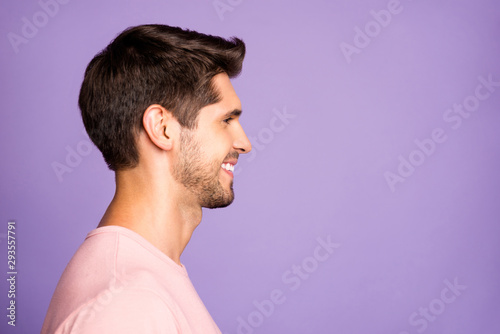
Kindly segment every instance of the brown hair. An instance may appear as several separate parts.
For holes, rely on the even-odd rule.
[[[119,35],[103,50],[92,59],[86,70],[79,97],[79,105],[84,125],[90,138],[102,153],[109,168],[113,171],[135,167],[139,160],[139,154],[136,144],[136,138],[142,127],[143,112],[152,104],[158,104],[170,111],[183,127],[191,129],[196,128],[199,111],[205,106],[218,102],[220,98],[212,83],[213,77],[217,74],[224,72],[231,78],[237,76],[241,71],[246,46],[239,38],[226,39],[166,25],[143,25],[128,28]]]

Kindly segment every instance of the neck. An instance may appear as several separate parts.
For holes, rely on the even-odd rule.
[[[190,194],[186,195],[186,190],[176,182],[159,173],[149,173],[140,167],[128,170],[116,172],[116,193],[98,227],[113,225],[125,227],[139,234],[180,265],[180,256],[187,245],[195,229],[201,221],[203,211],[199,205],[193,205],[198,201]]]

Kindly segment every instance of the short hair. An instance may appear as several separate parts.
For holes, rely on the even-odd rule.
[[[142,128],[142,119],[145,111],[151,104],[158,104],[170,111],[182,127],[192,129],[196,127],[200,108],[220,101],[219,93],[213,85],[213,77],[220,73],[225,73],[231,78],[236,77],[241,72],[245,51],[244,41],[235,37],[228,39],[170,26],[153,24],[137,26],[128,28],[121,33],[103,50],[92,59],[86,69],[78,101],[84,125],[90,138],[102,153],[104,159],[110,169],[114,171],[136,167],[139,161],[139,155],[136,139]]]

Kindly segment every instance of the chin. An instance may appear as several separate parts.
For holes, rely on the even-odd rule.
[[[203,203],[202,207],[210,209],[223,208],[224,208],[230,205],[234,200],[234,194],[231,188],[231,192],[229,196],[225,196],[216,198],[212,197]]]
[[[213,206],[204,206],[204,208],[211,209],[213,209],[224,208],[228,206],[233,202],[226,202],[228,203],[223,203],[219,205]]]

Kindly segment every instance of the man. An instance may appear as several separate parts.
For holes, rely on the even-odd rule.
[[[240,124],[241,105],[229,79],[240,73],[245,52],[245,44],[235,37],[230,40],[163,25],[144,25],[127,29],[91,61],[87,68],[80,93],[79,104],[85,128],[116,177],[116,192],[97,229],[91,231],[66,268],[55,291],[41,333],[221,333],[192,286],[180,256],[202,218],[202,208],[227,207],[233,200],[233,171],[240,154],[250,152],[251,145]]]

